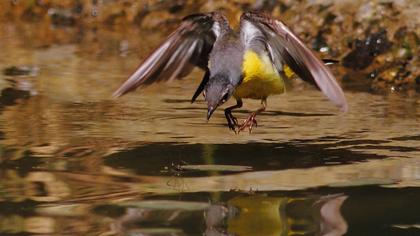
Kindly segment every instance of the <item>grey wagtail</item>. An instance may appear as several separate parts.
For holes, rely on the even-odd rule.
[[[224,110],[229,128],[236,133],[247,128],[251,131],[253,126],[257,124],[255,116],[266,109],[266,100],[269,95],[285,93],[285,80],[293,74],[314,85],[324,93],[328,99],[346,112],[347,104],[343,92],[328,68],[285,24],[262,13],[254,12],[243,13],[240,19],[239,30],[235,31],[231,28],[227,19],[223,14],[216,12],[204,14],[195,14],[185,17],[179,27],[148,57],[144,61],[135,72],[113,95],[117,97],[133,90],[138,87],[161,81],[170,81],[183,78],[190,73],[194,66],[197,66],[205,71],[205,75],[192,98],[192,104],[202,92],[208,105],[207,120],[209,120],[214,111],[233,96],[238,103]],[[242,107],[242,98],[261,99],[262,107],[251,114],[241,125],[232,114],[232,110]]]

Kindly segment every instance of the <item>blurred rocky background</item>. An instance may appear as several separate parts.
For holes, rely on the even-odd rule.
[[[145,1],[125,0],[1,0],[0,5],[0,22],[1,32],[8,34],[18,34],[22,40],[14,43],[31,48],[47,48],[53,45],[73,44],[77,45],[77,53],[98,58],[114,54],[124,57],[131,54],[140,55],[139,51],[150,50],[151,45],[157,45],[170,31],[174,29],[184,16],[191,13],[220,10],[226,13],[231,22],[237,22],[242,11],[251,10],[264,11],[285,22],[309,45],[323,58],[340,59],[340,66],[335,66],[334,71],[346,88],[382,93],[397,92],[413,95],[420,91],[420,63],[419,59],[420,31],[420,1],[416,0],[298,0],[234,0],[230,1],[216,0],[149,0]],[[22,73],[21,67],[4,68],[2,73]]]

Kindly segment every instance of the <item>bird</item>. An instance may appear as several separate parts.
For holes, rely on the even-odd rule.
[[[114,92],[113,97],[119,97],[137,88],[163,81],[170,81],[185,78],[196,66],[204,71],[204,75],[191,99],[191,103],[195,102],[198,96],[202,93],[207,104],[207,122],[216,109],[233,97],[236,101],[235,105],[225,108],[224,112],[229,129],[237,133],[249,128],[249,133],[257,125],[256,116],[267,109],[267,96],[284,93],[286,79],[294,75],[316,87],[333,103],[346,112],[348,107],[344,94],[332,73],[322,60],[316,56],[290,28],[280,20],[272,18],[266,13],[250,11],[243,13],[240,17],[238,29],[233,29],[224,14],[220,12],[198,13],[184,17],[178,27],[146,58],[132,75]],[[256,99],[261,100],[261,107],[252,113],[240,125],[232,111],[243,106],[243,99]]]

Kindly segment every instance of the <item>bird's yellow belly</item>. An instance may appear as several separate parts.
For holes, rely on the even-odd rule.
[[[285,90],[285,86],[283,80],[275,69],[266,55],[260,56],[253,51],[249,50],[244,54],[243,69],[243,75],[244,77],[242,83],[236,88],[235,92],[235,96],[242,98],[262,99],[266,98],[270,95],[275,94],[282,94]]]

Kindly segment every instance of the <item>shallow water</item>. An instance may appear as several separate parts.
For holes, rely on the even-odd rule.
[[[196,104],[190,104],[189,100],[203,73],[196,71],[187,79],[168,84],[159,84],[117,99],[111,98],[111,94],[126,78],[161,35],[153,35],[137,44],[131,34],[144,35],[144,31],[117,34],[111,31],[97,33],[108,36],[92,45],[87,32],[80,41],[57,36],[43,45],[36,38],[35,26],[27,28],[17,25],[0,26],[0,69],[16,64],[37,66],[36,75],[16,77],[0,75],[0,140],[0,235],[203,235],[344,235],[420,235],[419,199],[420,195],[420,109],[418,97],[393,94],[385,95],[357,92],[349,85],[344,84],[350,108],[348,113],[341,113],[318,92],[306,86],[299,86],[285,95],[270,97],[268,111],[258,117],[258,126],[251,135],[246,132],[236,135],[228,130],[221,108],[209,122],[205,122],[206,108],[201,98]],[[245,101],[245,106],[235,114],[241,119],[259,106],[259,101]],[[60,35],[75,35],[64,30]],[[121,44],[129,47],[121,52]]]

